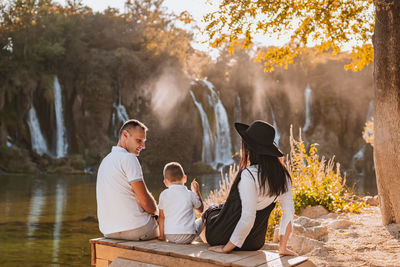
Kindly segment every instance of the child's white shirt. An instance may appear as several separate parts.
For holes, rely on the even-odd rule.
[[[163,211],[165,217],[164,224],[164,234],[196,234],[196,228],[195,221],[196,217],[194,209],[200,208],[201,204],[198,196],[193,192],[189,190],[183,185],[170,185],[169,188],[160,193],[158,208]]]

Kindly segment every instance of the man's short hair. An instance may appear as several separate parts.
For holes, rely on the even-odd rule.
[[[119,133],[119,137],[121,137],[123,131],[125,130],[130,131],[128,130],[135,129],[137,127],[139,127],[145,131],[149,130],[148,129],[143,123],[139,121],[134,119],[130,119],[125,122],[120,129]]]
[[[166,179],[171,182],[176,182],[181,181],[185,174],[184,171],[182,167],[179,163],[175,162],[171,162],[167,164],[166,164],[163,171],[164,179]]]

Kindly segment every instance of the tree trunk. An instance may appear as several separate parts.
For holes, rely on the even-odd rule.
[[[375,3],[376,8],[374,42],[374,76],[375,92],[374,139],[374,157],[378,191],[380,199],[380,206],[382,214],[382,221],[384,225],[392,223],[400,223],[400,0],[376,0]]]

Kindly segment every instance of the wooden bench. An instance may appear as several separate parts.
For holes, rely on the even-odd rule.
[[[90,239],[92,256],[92,265],[99,267],[108,266],[117,259],[113,266],[170,266],[176,267],[185,265],[206,267],[217,266],[235,266],[239,267],[246,266],[260,266],[267,267],[290,266],[311,267],[316,266],[305,257],[281,256],[276,252],[270,250],[277,249],[276,245],[269,246],[267,243],[262,250],[256,251],[235,251],[229,254],[223,254],[212,252],[207,250],[208,245],[194,242],[188,245],[169,243],[156,240],[144,241],[130,241],[105,238]],[[139,263],[135,265],[134,262]]]

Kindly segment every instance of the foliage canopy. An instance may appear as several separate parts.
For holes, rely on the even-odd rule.
[[[333,55],[341,51],[344,44],[354,44],[351,54],[353,61],[344,68],[359,71],[373,60],[373,48],[371,42],[374,29],[374,7],[373,0],[322,0],[300,1],[293,0],[273,1],[252,0],[244,1],[222,0],[219,5],[219,10],[205,15],[207,25],[205,29],[209,36],[211,45],[216,48],[226,44],[232,52],[239,43],[243,49],[250,48],[256,35],[260,34],[267,38],[281,37],[290,33],[290,40],[282,47],[273,46],[258,51],[256,60],[264,62],[265,70],[270,71],[274,70],[274,66],[282,66],[286,68],[293,62],[294,58],[302,53],[307,46],[314,46],[317,51],[321,52],[329,50]]]

